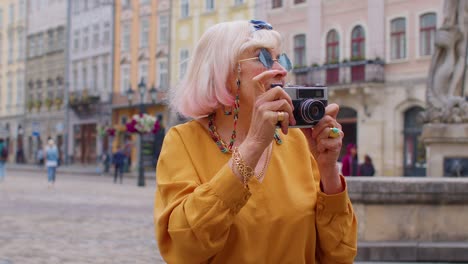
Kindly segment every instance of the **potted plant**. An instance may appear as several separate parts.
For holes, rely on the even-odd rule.
[[[37,110],[41,110],[40,109],[42,105],[42,101],[39,99],[37,99],[34,104]]]
[[[53,100],[50,98],[46,98],[45,100],[45,104],[48,110],[50,110],[53,104]]]
[[[150,115],[145,113],[146,114],[138,114],[133,116],[129,123],[126,124],[126,128],[128,132],[133,133],[137,133],[141,134],[152,133],[157,134],[155,133],[159,132],[160,127],[159,120],[156,119],[156,117]]]
[[[56,107],[58,111],[61,107],[63,103],[63,99],[59,97],[57,97],[54,102],[56,106]]]

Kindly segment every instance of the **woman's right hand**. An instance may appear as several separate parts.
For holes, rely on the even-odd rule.
[[[271,143],[274,137],[275,130],[278,123],[279,112],[284,112],[284,118],[281,124],[281,128],[284,134],[287,134],[289,124],[295,125],[295,120],[293,114],[293,105],[290,96],[279,86],[270,89],[269,86],[275,81],[272,81],[275,76],[279,74],[280,70],[270,70],[261,73],[252,79],[257,85],[256,89],[264,90],[265,92],[257,97],[252,108],[252,114],[250,126],[248,133],[244,142],[240,147],[240,151],[244,156],[249,155],[245,152],[251,153],[253,161],[253,165],[255,165],[266,147]],[[245,150],[243,146],[247,146]]]

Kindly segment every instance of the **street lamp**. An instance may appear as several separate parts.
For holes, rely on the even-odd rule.
[[[143,159],[143,136],[141,133],[139,136],[139,145],[140,147],[139,152],[138,179],[138,183],[137,185],[141,187],[145,186],[144,168]],[[139,115],[145,114],[145,110],[144,99],[147,89],[146,82],[145,84],[144,79],[143,77],[138,85],[138,91],[140,95]],[[130,87],[127,91],[127,95],[130,106],[132,103],[134,92]]]
[[[155,88],[154,83],[153,85],[149,91],[152,101],[152,103],[155,103],[157,99],[157,96],[158,90],[159,89]]]

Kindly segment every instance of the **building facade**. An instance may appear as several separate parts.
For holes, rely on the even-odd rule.
[[[426,81],[433,51],[436,28],[442,24],[443,0],[417,0],[411,1],[389,0],[273,0],[263,1],[257,7],[259,17],[268,21],[284,36],[286,53],[290,54],[294,67],[291,81],[301,85],[326,84],[329,90],[329,102],[338,103],[341,107],[339,118],[345,134],[344,144],[352,143],[357,144],[360,162],[366,153],[372,157],[378,175],[397,176],[424,176],[426,165],[424,147],[420,139],[422,124],[418,119],[418,114],[424,110],[425,102]],[[284,16],[278,14],[289,14]]]
[[[0,137],[5,139],[9,148],[9,161],[16,162],[20,162],[24,161],[23,149],[24,125],[24,120],[25,98],[24,94],[25,74],[25,58],[26,50],[25,46],[26,26],[26,0],[6,0],[0,2]]]
[[[64,129],[64,86],[66,62],[65,58],[66,42],[67,0],[41,1],[28,0],[28,6],[26,75],[26,85],[25,94],[26,98],[25,133],[27,140],[25,147],[26,158],[30,163],[35,160],[37,150],[46,142],[49,137],[55,140],[60,152],[60,156],[63,157]]]
[[[144,148],[143,154],[145,168],[154,169],[157,158],[153,156],[156,148],[155,143],[159,140],[149,135],[145,135],[143,146],[139,146],[137,135],[127,134],[125,124],[129,122],[134,115],[139,114],[141,107],[149,114],[158,117],[164,127],[167,115],[166,98],[168,87],[168,77],[169,71],[167,62],[169,55],[169,33],[168,29],[171,1],[141,0],[122,0],[116,1],[115,14],[114,71],[114,83],[112,113],[112,125],[117,131],[113,142],[114,150],[125,145],[131,145],[131,164],[134,169],[138,164],[140,148]],[[129,90],[133,93],[132,98],[128,97]]]
[[[69,121],[68,134],[69,155],[74,163],[95,163],[102,152],[108,149],[108,139],[103,129],[111,125],[112,79],[113,69],[114,1],[104,1],[71,1],[70,33],[68,41],[69,48],[68,65],[69,102],[70,108],[68,114]]]

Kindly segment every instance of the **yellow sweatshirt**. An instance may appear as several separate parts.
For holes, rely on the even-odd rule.
[[[157,168],[157,185],[154,220],[160,253],[168,263],[233,263],[237,264],[246,263],[353,263],[357,248],[357,221],[346,190],[339,194],[327,195],[320,191],[320,178],[317,165],[308,149],[306,139],[299,129],[289,129],[289,135],[282,135],[283,145],[273,144],[271,159],[262,182],[252,179],[246,190],[227,164],[232,154],[222,154],[208,132],[196,120],[172,128],[165,137]]]

